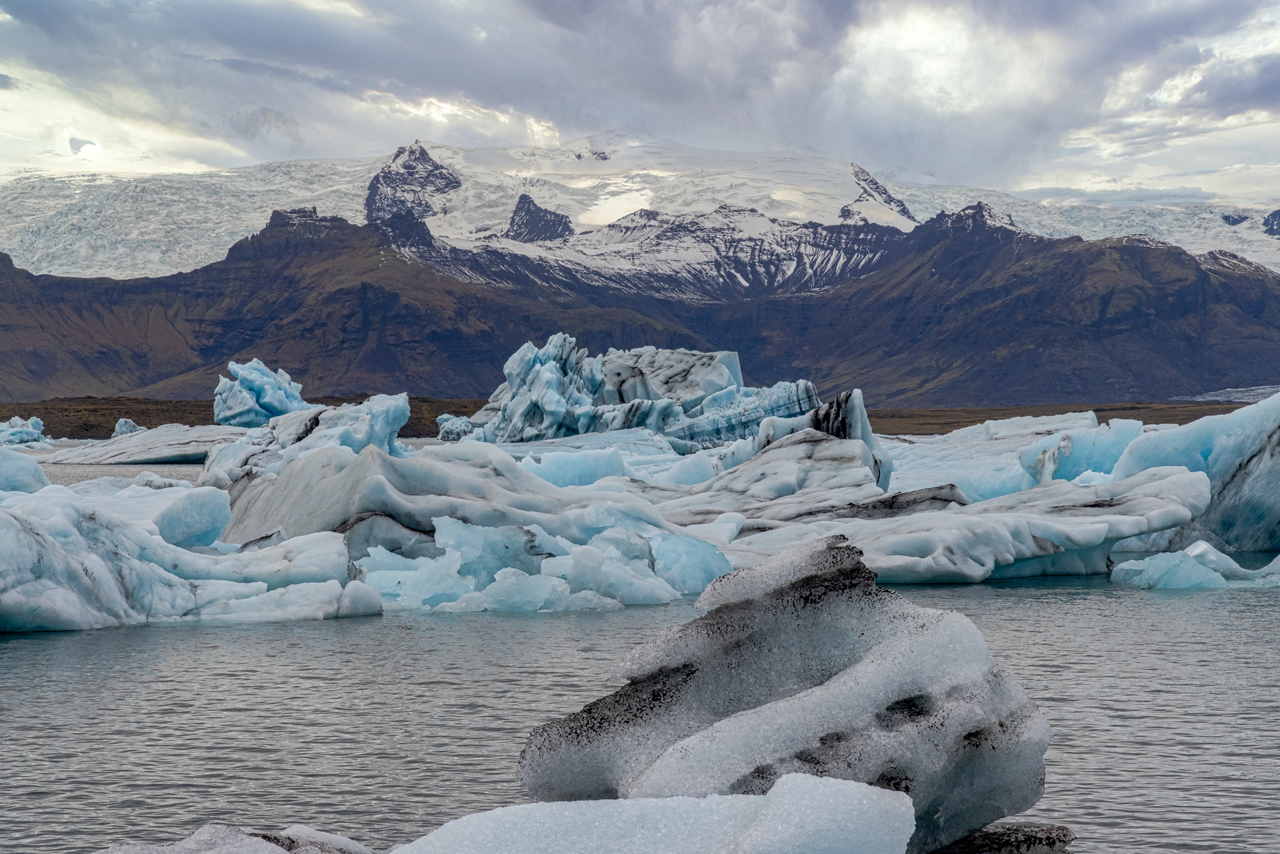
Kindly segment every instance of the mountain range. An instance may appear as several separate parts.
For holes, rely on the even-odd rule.
[[[847,186],[834,224],[790,219],[723,202],[707,212],[646,208],[587,229],[582,216],[602,203],[584,196],[581,211],[518,183],[499,216],[482,221],[453,199],[470,180],[422,146],[407,146],[369,181],[364,226],[308,208],[274,212],[266,228],[235,243],[223,259],[188,272],[149,278],[80,278],[30,273],[0,254],[0,398],[15,402],[57,396],[130,394],[175,398],[207,398],[224,363],[256,356],[295,375],[310,396],[398,391],[447,398],[486,396],[501,380],[501,364],[520,344],[566,330],[592,351],[645,345],[738,350],[748,379],[761,384],[807,376],[825,395],[858,385],[872,406],[968,406],[1154,400],[1273,382],[1280,359],[1280,274],[1227,251],[1198,254],[1145,236],[1091,240],[1036,236],[984,203],[916,222],[911,210],[884,187],[846,166]],[[615,156],[600,148],[577,153],[605,164]],[[491,191],[481,185],[470,191],[485,200]]]
[[[712,232],[750,237],[771,220],[831,227],[865,220],[907,229],[941,211],[955,212],[982,200],[1011,216],[1022,229],[1050,237],[1081,236],[1090,240],[1141,234],[1199,253],[1225,249],[1280,271],[1280,200],[1229,201],[1196,191],[1085,194],[1048,190],[1014,194],[938,183],[927,175],[872,175],[854,164],[802,152],[709,152],[648,136],[615,132],[593,136],[552,148],[466,149],[423,142],[397,155],[348,160],[296,161],[201,173],[145,175],[13,173],[0,179],[0,246],[20,267],[41,273],[129,278],[188,271],[221,259],[231,244],[260,230],[273,210],[316,206],[319,212],[364,225],[371,181],[389,164],[392,178],[404,179],[420,150],[458,183],[429,187],[423,198],[432,204],[431,231],[438,240],[460,250],[528,242],[535,232],[511,231],[511,218],[522,195],[543,210],[568,218],[556,232],[538,232],[534,244],[552,233],[568,238],[564,247],[527,250],[581,254],[616,273],[627,246],[598,245],[621,230],[600,228],[646,210]],[[682,261],[668,243],[654,264]]]

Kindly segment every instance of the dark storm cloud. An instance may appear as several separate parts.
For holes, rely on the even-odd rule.
[[[535,0],[465,4],[416,0],[232,0],[215,4],[190,0],[0,0],[14,22],[0,30],[0,53],[51,74],[106,113],[145,118],[233,142],[254,158],[351,155],[390,151],[411,138],[438,130],[444,141],[467,143],[520,141],[519,123],[454,121],[441,131],[423,118],[419,135],[412,106],[428,98],[553,122],[564,138],[621,126],[711,147],[803,147],[860,160],[875,168],[905,166],[968,182],[1005,180],[1057,148],[1065,133],[1087,127],[1124,137],[1126,112],[1160,109],[1173,125],[1180,114],[1223,116],[1278,106],[1280,55],[1227,61],[1195,46],[1241,26],[1269,4],[1249,1],[1185,0],[1158,3],[1093,0],[908,0],[893,3],[822,0],[711,2]],[[1170,102],[1150,99],[1166,80],[1197,72],[1201,82]],[[948,38],[948,26],[956,30],[951,63],[929,71],[934,41]],[[892,29],[895,17],[942,21],[939,33]],[[1107,106],[1122,78],[1135,92]],[[376,114],[357,113],[362,104],[378,105]],[[1160,145],[1149,131],[1141,145]]]

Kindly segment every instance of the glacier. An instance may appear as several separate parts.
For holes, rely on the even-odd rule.
[[[1120,563],[1111,571],[1111,581],[1144,589],[1221,589],[1234,586],[1280,586],[1280,557],[1261,569],[1247,570],[1202,539],[1179,551],[1160,553]]]
[[[919,608],[879,586],[856,548],[842,537],[828,537],[712,581],[697,603],[709,613],[634,649],[621,669],[627,685],[577,713],[534,729],[520,757],[520,781],[537,800],[634,799],[766,794],[793,773],[857,781],[910,794],[916,819],[907,852],[931,852],[999,818],[1031,807],[1042,795],[1050,726],[1019,685],[995,664],[978,629],[962,614]]]
[[[457,819],[396,850],[402,854],[700,854],[904,854],[915,825],[909,796],[851,781],[790,773],[780,778],[765,796],[720,795],[526,804],[506,807]]]
[[[273,372],[260,360],[255,358],[244,365],[233,361],[228,364],[228,370],[235,379],[220,377],[214,395],[214,421],[221,425],[249,428],[265,426],[275,416],[315,408],[301,398],[301,385],[292,381],[288,373],[282,370]]]
[[[288,851],[297,854],[376,854],[371,849],[348,838],[315,830],[305,825],[295,824],[275,832],[264,833],[247,828],[221,824],[206,824],[181,841],[164,844],[118,844],[103,850],[97,854],[281,854]]]

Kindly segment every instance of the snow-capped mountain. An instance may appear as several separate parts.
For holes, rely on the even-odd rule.
[[[1252,203],[1206,200],[1172,194],[1165,198],[1150,193],[1146,198],[1113,200],[1105,203],[1051,199],[1035,200],[993,190],[951,185],[932,185],[885,177],[883,183],[894,196],[903,200],[922,221],[940,211],[954,212],[981,200],[1012,217],[1021,228],[1048,237],[1080,236],[1090,241],[1128,235],[1144,235],[1182,247],[1195,254],[1221,250],[1232,252],[1280,272],[1280,200]]]
[[[259,230],[272,210],[311,207],[358,224],[371,220],[394,232],[397,244],[450,274],[472,281],[515,286],[537,283],[570,288],[580,283],[699,299],[818,289],[871,268],[889,246],[939,210],[956,211],[984,200],[1030,233],[1096,239],[1141,233],[1201,253],[1223,249],[1280,270],[1280,213],[1271,206],[1175,198],[1143,204],[1040,201],[989,190],[917,183],[891,176],[878,179],[855,164],[794,152],[732,152],[700,150],[651,137],[610,132],[551,148],[469,149],[418,142],[387,158],[279,163],[217,172],[147,176],[19,174],[0,184],[0,251],[9,252],[18,266],[38,272],[122,278],[191,269],[224,257],[230,244]]]

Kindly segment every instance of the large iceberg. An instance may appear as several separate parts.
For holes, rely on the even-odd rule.
[[[237,441],[245,436],[247,430],[237,427],[210,425],[192,427],[178,424],[167,424],[156,428],[124,434],[110,439],[55,451],[40,458],[43,464],[69,464],[92,465],[185,463],[203,463],[211,450],[220,445]]]
[[[214,395],[214,418],[217,424],[248,428],[265,426],[273,417],[316,407],[301,398],[301,385],[293,381],[283,369],[273,372],[256,357],[245,364],[230,362],[227,369],[236,379],[220,377]]]
[[[312,619],[381,613],[380,594],[358,580],[359,571],[349,564],[341,534],[322,533],[255,550],[243,550],[224,555],[194,552],[171,544],[151,532],[157,527],[128,521],[63,488],[50,486],[35,494],[4,502],[0,518],[0,631],[78,630],[157,621],[190,620],[236,621],[253,620]]]
[[[667,436],[686,452],[754,435],[760,422],[769,416],[794,417],[816,409],[821,403],[813,386],[809,381],[781,382],[770,388],[749,388],[744,385],[736,353],[726,352],[707,353],[685,350],[660,350],[650,347],[627,351],[612,350],[591,359],[568,334],[556,333],[541,349],[527,342],[504,365],[505,382],[493,393],[488,404],[468,420],[450,416],[441,420],[441,438],[454,439],[469,436],[489,442],[520,442],[642,427]]]
[[[1223,415],[1209,416],[1182,426],[1144,434],[1128,445],[1112,471],[1118,479],[1158,466],[1181,466],[1208,475],[1213,496],[1205,512],[1179,529],[1121,544],[1121,548],[1136,551],[1160,551],[1179,548],[1201,539],[1225,551],[1280,551],[1280,393],[1263,401]]]
[[[764,796],[728,795],[601,800],[517,805],[467,816],[447,823],[430,834],[396,850],[401,854],[660,854],[904,854],[915,827],[910,797],[904,794],[846,780],[787,773]]]
[[[1050,727],[1026,693],[994,661],[979,631],[962,614],[919,608],[880,586],[845,538],[833,536],[715,580],[697,602],[710,612],[636,649],[622,667],[627,686],[572,715],[533,730],[520,759],[520,779],[530,794],[540,800],[695,797],[767,793],[793,773],[854,780],[910,794],[916,821],[907,851],[927,853],[997,819],[1030,808],[1042,795]]]
[[[217,448],[209,456],[199,480],[199,484],[225,488],[249,474],[278,473],[288,463],[321,449],[336,448],[355,454],[368,447],[375,447],[394,457],[406,457],[412,452],[395,440],[399,431],[409,419],[410,412],[407,393],[393,396],[375,395],[358,405],[345,404],[340,407],[314,407],[274,417],[264,426],[247,431],[235,441]]]

